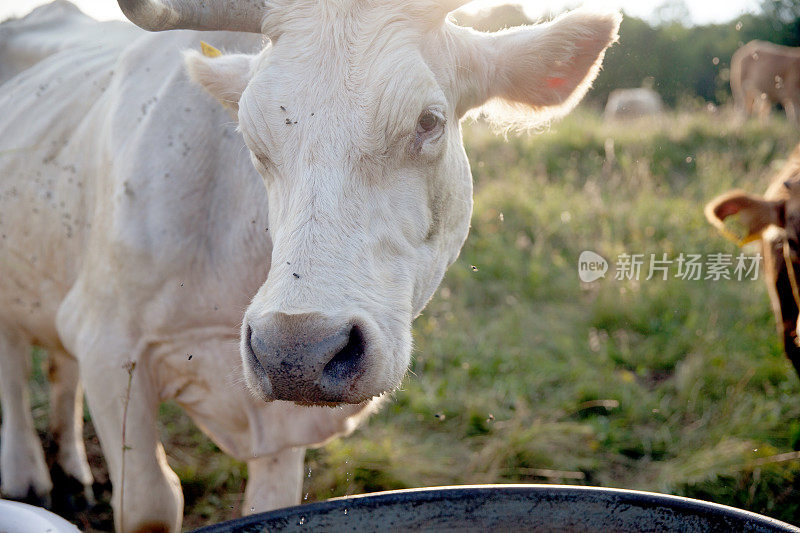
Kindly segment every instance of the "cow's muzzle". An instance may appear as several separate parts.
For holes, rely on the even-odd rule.
[[[293,314],[270,313],[255,320],[246,320],[242,342],[244,362],[255,377],[257,392],[269,400],[284,400],[304,404],[316,404],[361,403],[373,395],[360,393],[360,380],[366,369],[366,358],[368,353],[365,326],[356,319],[352,319],[342,324],[316,313]]]

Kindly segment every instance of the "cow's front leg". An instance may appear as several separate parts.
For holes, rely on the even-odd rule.
[[[34,427],[27,379],[30,366],[30,346],[26,339],[12,328],[0,324],[0,399],[2,403],[2,427],[0,431],[0,487],[4,496],[8,498],[28,501],[38,504],[48,505],[52,483],[45,463],[43,449]]]
[[[150,379],[149,369],[144,365],[125,362],[125,356],[110,347],[93,356],[81,357],[81,375],[93,421],[102,445],[113,487],[112,503],[116,531],[121,532],[180,532],[183,507],[183,499],[179,479],[169,466],[160,440],[156,422],[158,398]]]
[[[796,104],[793,99],[787,98],[781,102],[788,121],[797,127],[798,124],[798,108]]]
[[[88,503],[94,502],[92,490],[92,475],[88,464],[83,437],[83,392],[79,382],[78,361],[61,349],[49,349],[49,360],[48,377],[50,384],[50,429],[57,446],[57,463],[69,481],[70,491],[77,480],[81,497]]]
[[[243,509],[243,514],[251,514],[300,504],[303,480],[303,466],[305,454],[305,447],[294,447],[285,449],[274,454],[264,456],[248,461],[248,478]]]

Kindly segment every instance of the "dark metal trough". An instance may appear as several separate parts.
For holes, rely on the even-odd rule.
[[[629,490],[557,485],[479,485],[412,489],[340,498],[267,512],[199,529],[196,533],[252,533],[268,531],[328,531],[335,532],[358,531],[405,531],[470,532],[474,531],[585,532],[786,532],[800,533],[800,528],[767,517],[730,507],[682,497]]]

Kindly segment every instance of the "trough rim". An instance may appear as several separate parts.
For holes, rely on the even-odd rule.
[[[415,503],[423,503],[460,495],[473,494],[488,495],[492,492],[510,494],[517,492],[524,494],[541,494],[553,498],[594,496],[607,499],[611,502],[622,504],[631,503],[641,507],[670,505],[670,509],[707,513],[722,514],[731,518],[752,522],[753,526],[794,533],[800,533],[800,527],[764,515],[730,506],[683,496],[629,489],[578,485],[548,484],[472,484],[410,488],[337,497],[321,501],[298,505],[246,516],[216,524],[204,526],[189,533],[223,533],[258,524],[266,519],[287,519],[300,517],[318,512],[328,512],[347,509],[348,505],[368,498],[375,505],[396,503],[396,497],[419,493],[425,495]]]

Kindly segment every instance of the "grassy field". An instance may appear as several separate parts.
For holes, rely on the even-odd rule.
[[[502,139],[478,124],[465,127],[465,138],[475,180],[475,210],[470,238],[433,300],[415,323],[416,346],[410,375],[384,408],[351,436],[308,453],[304,492],[308,502],[348,494],[428,485],[519,482],[584,484],[649,490],[686,495],[745,508],[800,525],[800,459],[787,453],[800,449],[800,382],[781,350],[763,281],[614,280],[613,271],[597,282],[582,285],[577,276],[577,259],[582,250],[593,250],[613,263],[619,254],[739,253],[707,224],[701,212],[706,201],[733,187],[763,192],[772,169],[798,141],[798,132],[779,119],[737,127],[728,117],[701,110],[660,119],[608,126],[588,111],[578,112],[543,134]],[[169,459],[184,483],[187,528],[232,517],[240,510],[245,467],[220,453],[173,405],[165,405],[162,418]],[[45,415],[40,408],[37,419],[44,428]]]

